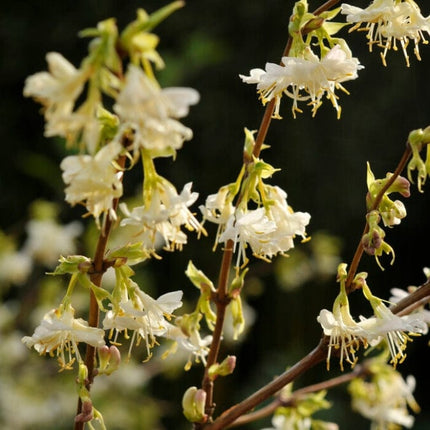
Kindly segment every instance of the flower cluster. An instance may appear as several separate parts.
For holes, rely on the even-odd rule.
[[[236,182],[225,186],[221,187],[217,193],[207,197],[205,205],[199,206],[205,220],[218,224],[215,247],[219,243],[233,243],[233,252],[237,252],[236,267],[246,265],[248,261],[246,251],[249,246],[254,256],[264,260],[270,260],[278,254],[283,255],[294,246],[293,238],[298,235],[304,238],[306,234],[305,229],[310,220],[310,214],[302,212],[294,212],[287,202],[287,193],[279,187],[266,184],[264,179],[269,177],[277,170],[262,160],[254,157],[253,161],[243,168]],[[253,134],[246,129],[246,141],[253,138]],[[236,206],[232,203],[237,198]]]
[[[325,309],[321,310],[317,320],[321,325],[325,335],[329,337],[327,361],[327,367],[329,368],[330,359],[333,349],[339,353],[340,359],[340,366],[342,370],[344,358],[353,367],[357,360],[355,354],[360,346],[364,347],[381,345],[387,348],[391,357],[391,362],[394,366],[405,359],[406,344],[413,339],[409,336],[427,334],[428,328],[426,321],[422,314],[415,314],[404,316],[397,316],[385,305],[381,299],[373,295],[365,280],[367,274],[361,273],[356,276],[355,282],[359,283],[365,297],[369,302],[375,315],[369,318],[361,317],[357,323],[350,314],[348,297],[345,289],[346,273],[346,265],[342,263],[338,269],[338,277],[340,284],[340,292],[334,303],[332,312]]]
[[[199,94],[196,90],[189,88],[170,88],[160,89],[158,84],[154,79],[150,79],[139,67],[131,65],[125,77],[125,83],[114,105],[114,110],[118,115],[124,130],[130,129],[134,132],[133,150],[139,152],[140,148],[148,150],[153,157],[174,155],[182,146],[183,142],[192,138],[192,130],[180,123],[177,119],[186,116],[189,110],[189,106],[196,104],[199,100]]]
[[[292,113],[295,118],[296,112],[303,112],[298,106],[298,101],[308,101],[312,108],[313,117],[322,103],[322,99],[325,95],[331,102],[340,117],[341,109],[337,101],[335,90],[340,89],[347,92],[341,83],[358,78],[357,71],[363,68],[359,63],[358,59],[352,57],[350,52],[340,46],[336,45],[320,59],[309,47],[304,50],[302,57],[283,57],[281,65],[267,62],[265,70],[259,69],[252,69],[249,76],[239,75],[245,83],[257,84],[257,89],[263,104],[275,99],[274,118],[281,118],[279,111],[281,98],[284,93],[293,100]]]
[[[22,340],[27,347],[34,347],[37,352],[41,355],[49,354],[52,355],[56,354],[61,367],[64,369],[70,369],[76,357],[79,362],[82,362],[78,347],[78,344],[82,342],[97,347],[101,347],[105,345],[104,336],[104,330],[98,328],[90,327],[86,321],[80,318],[74,318],[75,311],[71,305],[67,305],[50,311],[44,316],[42,321],[31,337],[25,336]],[[68,358],[65,357],[68,352]]]
[[[341,13],[346,15],[347,22],[355,24],[350,31],[357,29],[363,29],[367,32],[367,36],[370,52],[375,44],[384,50],[381,53],[382,62],[386,67],[386,56],[389,49],[397,50],[397,43],[399,43],[403,52],[407,65],[410,65],[407,48],[411,40],[414,44],[414,54],[420,61],[419,42],[426,43],[425,33],[430,34],[430,17],[423,17],[417,4],[412,0],[374,0],[368,7],[364,9],[347,4],[341,5]],[[360,27],[364,24],[364,28]]]
[[[157,299],[154,299],[139,288],[139,286],[129,277],[133,272],[125,266],[115,270],[116,274],[116,285],[112,294],[113,299],[111,305],[111,310],[107,311],[103,321],[103,328],[109,331],[112,342],[117,343],[118,337],[121,332],[124,332],[127,339],[127,331],[133,331],[130,343],[130,351],[135,344],[139,346],[140,340],[144,341],[147,349],[148,357],[150,357],[150,349],[157,344],[156,337],[164,335],[168,330],[168,324],[166,318],[171,320],[173,311],[182,306],[182,291],[175,291],[164,294]]]

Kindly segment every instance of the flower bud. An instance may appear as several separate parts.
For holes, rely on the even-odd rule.
[[[218,376],[226,376],[232,374],[235,368],[236,362],[236,357],[234,356],[227,356],[223,361],[221,364],[216,363],[209,367],[209,376],[211,380],[215,380]]]
[[[205,412],[206,393],[203,389],[198,389],[194,386],[188,388],[184,394],[182,401],[183,411],[185,417],[191,422],[196,422],[203,423],[207,421],[207,416]]]
[[[99,365],[98,372],[109,375],[119,368],[121,360],[121,356],[120,352],[116,346],[112,345],[109,347],[106,345],[97,349],[99,360]]]

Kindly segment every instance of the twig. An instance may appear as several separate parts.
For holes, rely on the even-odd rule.
[[[409,143],[407,143],[406,148],[393,174],[386,183],[384,187],[380,191],[376,197],[369,212],[373,210],[377,209],[385,193],[388,189],[394,182],[404,169],[411,155],[411,149]],[[349,268],[347,277],[345,285],[347,293],[352,293],[352,282],[356,273],[362,256],[364,251],[363,245],[361,241],[361,237],[367,233],[369,228],[367,220],[358,245]]]
[[[315,392],[332,388],[350,381],[368,372],[364,366],[357,365],[353,371],[325,381],[307,386],[292,392],[288,397],[284,398],[280,395],[275,398],[270,404],[254,412],[244,415],[243,415],[233,422],[229,427],[235,427],[249,423],[273,414],[278,407],[294,405],[300,398],[308,394]]]
[[[285,372],[241,402],[233,406],[222,414],[211,424],[205,425],[204,430],[220,430],[226,428],[235,421],[238,417],[251,410],[264,401],[272,396],[285,386],[307,371],[311,368],[325,359],[327,354],[327,349],[328,339],[323,337],[318,346],[293,366]]]
[[[106,247],[113,224],[111,217],[106,214],[106,219],[99,236],[93,261],[94,272],[90,276],[90,281],[98,287],[100,287],[104,271],[104,258],[106,250]],[[84,362],[88,370],[88,382],[86,383],[86,387],[89,391],[94,379],[94,375],[95,355],[96,351],[94,346],[87,344]],[[99,323],[99,307],[93,291],[90,289],[90,299],[88,323],[90,327],[98,327]],[[126,156],[120,156],[117,163],[120,168],[124,168],[126,160]],[[74,426],[74,430],[84,430],[85,422],[75,422]],[[116,211],[119,203],[119,197],[113,200],[113,210]],[[79,397],[77,408],[77,414],[81,413],[82,409],[82,402]]]

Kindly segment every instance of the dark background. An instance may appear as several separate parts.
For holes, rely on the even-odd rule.
[[[272,182],[287,190],[289,203],[296,209],[312,213],[309,235],[322,231],[342,238],[342,261],[350,262],[364,225],[366,182],[366,161],[370,161],[374,173],[378,178],[395,169],[410,130],[430,125],[429,45],[421,45],[422,62],[417,61],[409,47],[411,67],[407,69],[402,53],[388,52],[387,67],[382,66],[377,48],[372,54],[367,51],[364,33],[347,34],[345,30],[340,34],[348,38],[351,49],[365,67],[357,80],[345,83],[349,96],[338,91],[343,115],[340,120],[327,100],[312,119],[308,108],[293,121],[290,114],[290,100],[283,100],[281,110],[284,120],[273,122],[266,141],[272,148],[263,153],[264,159],[283,170],[274,176]],[[194,130],[194,140],[185,144],[174,164],[170,159],[158,161],[157,168],[180,188],[191,179],[203,202],[204,196],[216,192],[220,186],[234,180],[240,168],[244,128],[257,129],[264,111],[255,94],[255,86],[243,84],[238,76],[255,67],[263,67],[266,61],[278,63],[287,38],[287,27],[293,1],[193,0],[156,29],[161,38],[159,49],[168,66],[159,76],[163,84],[195,87],[201,94],[201,102],[183,122]],[[116,17],[120,29],[134,18],[136,9],[143,6],[149,13],[168,2],[156,1],[105,1],[85,0],[54,2],[42,0],[37,2],[19,1],[5,3],[0,16],[1,65],[0,134],[2,138],[0,162],[0,228],[19,237],[28,215],[28,204],[38,197],[62,202],[64,195],[59,166],[65,152],[59,140],[43,138],[43,120],[38,105],[22,96],[24,80],[28,75],[46,69],[45,53],[57,50],[77,66],[86,51],[87,41],[77,38],[77,32],[111,16]],[[238,355],[238,370],[221,384],[216,398],[220,408],[240,399],[292,364],[315,345],[321,333],[316,318],[321,308],[330,308],[338,290],[333,278],[312,280],[298,290],[284,291],[268,266],[257,262],[251,266],[250,278],[263,287],[265,293],[257,294],[250,286],[249,303],[259,312],[253,330],[245,342],[223,352]],[[373,259],[365,256],[359,270],[370,271],[368,282],[375,294],[388,299],[390,288],[418,285],[425,280],[422,268],[430,265],[428,215],[430,207],[427,186],[422,196],[413,185],[411,197],[406,202],[408,215],[401,225],[387,232],[387,240],[396,250],[396,263],[392,266],[383,257],[384,273],[377,267]],[[211,238],[191,242],[182,254],[168,255],[149,269],[159,289],[191,289],[183,273],[189,258],[215,280],[219,268],[220,252],[211,253]],[[408,360],[398,368],[403,374],[414,373],[419,381],[415,396],[424,411],[416,419],[416,429],[428,428],[430,422],[428,348],[426,339],[418,339],[410,346]],[[338,403],[325,417],[339,423],[341,428],[368,428],[368,424],[347,408],[349,401],[343,390],[335,390],[329,398]],[[184,385],[159,380],[152,389],[161,398],[167,387],[173,398],[182,395]],[[295,383],[296,387],[328,378],[323,364]],[[80,214],[80,210],[70,210],[63,204],[62,219],[67,221]],[[200,373],[198,368],[186,377],[195,385],[199,385]],[[139,178],[133,178],[125,185],[132,191]],[[423,16],[430,13],[430,7],[422,2]],[[166,419],[166,428],[179,428]],[[331,376],[337,374],[337,365],[333,363]],[[323,3],[312,1],[311,9]]]

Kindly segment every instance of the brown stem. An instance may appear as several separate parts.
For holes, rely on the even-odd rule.
[[[208,356],[201,388],[207,393],[206,402],[206,413],[210,416],[212,415],[214,407],[213,400],[213,382],[209,376],[209,367],[216,363],[220,348],[226,309],[228,302],[228,297],[227,293],[229,273],[233,254],[233,241],[229,240],[226,244],[223,254],[215,302],[217,310],[216,315],[217,315],[213,334],[213,338]]]
[[[307,371],[311,368],[325,359],[327,354],[327,347],[328,339],[324,336],[318,346],[289,369],[246,399],[227,410],[222,414],[211,424],[205,425],[204,430],[220,430],[226,428],[238,418],[272,396],[285,386]]]
[[[419,304],[423,304],[430,300],[430,280],[423,284],[413,292],[400,301],[394,306],[392,308],[392,312],[399,315],[404,315],[411,312]]]
[[[242,425],[261,419],[274,413],[277,408],[283,406],[289,406],[293,405],[302,397],[308,394],[315,392],[332,388],[350,381],[355,378],[359,377],[367,372],[364,366],[356,366],[353,371],[325,381],[307,386],[291,393],[287,398],[283,398],[281,395],[276,397],[270,404],[254,412],[244,415],[243,415],[233,422],[229,427],[234,427]]]
[[[394,182],[404,169],[410,157],[411,153],[411,149],[409,143],[407,143],[406,148],[393,174],[386,183],[384,187],[380,191],[376,197],[369,212],[373,210],[377,209],[385,193],[388,189]],[[368,231],[369,227],[367,220],[366,223],[359,243],[357,247],[348,271],[347,279],[345,284],[347,293],[352,292],[352,282],[354,278],[358,268],[364,249],[361,239]]]
[[[112,228],[113,222],[110,216],[106,215],[106,219],[99,236],[93,261],[93,272],[90,276],[90,281],[98,287],[100,287],[105,268],[104,267],[104,257],[105,255],[107,242]],[[88,382],[85,384],[89,392],[94,379],[94,368],[96,356],[96,349],[91,345],[87,344],[86,349],[84,362],[88,370]],[[99,307],[95,296],[92,290],[90,292],[90,298],[88,322],[90,327],[98,327],[99,323]],[[120,156],[117,162],[120,168],[124,168],[126,160],[126,156]],[[85,422],[75,422],[74,426],[74,430],[84,430]],[[119,203],[119,197],[113,200],[113,210],[116,211]],[[81,413],[82,409],[82,402],[79,397],[77,408],[77,414]]]

